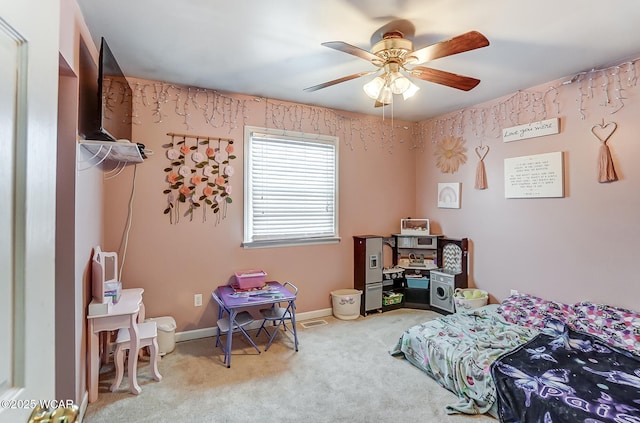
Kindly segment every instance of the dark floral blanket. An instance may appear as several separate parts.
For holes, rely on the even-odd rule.
[[[548,322],[544,330],[528,342],[501,356],[491,365],[491,373],[497,390],[499,418],[501,422],[584,423],[614,422],[627,423],[640,423],[640,357],[608,345],[591,335],[573,330],[556,320]]]

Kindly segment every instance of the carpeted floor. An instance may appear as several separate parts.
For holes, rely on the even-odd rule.
[[[113,367],[105,366],[100,376],[99,399],[88,406],[83,422],[89,423],[110,422],[214,422],[218,423],[255,422],[392,422],[403,421],[467,423],[496,422],[491,416],[446,415],[445,405],[456,401],[455,395],[438,386],[430,377],[403,359],[390,356],[389,351],[406,328],[439,316],[436,312],[408,309],[402,309],[346,321],[324,316],[327,324],[305,328],[299,324],[299,352],[294,352],[292,339],[282,332],[268,351],[258,354],[239,334],[234,335],[232,365],[229,369],[223,365],[221,351],[215,347],[215,337],[177,343],[175,351],[163,357],[159,365],[163,380],[157,383],[151,378],[148,361],[140,361],[138,380],[143,392],[136,397],[128,393],[126,375],[119,391],[112,393],[108,389],[114,377]],[[257,338],[258,346],[263,350],[268,338],[262,334]]]

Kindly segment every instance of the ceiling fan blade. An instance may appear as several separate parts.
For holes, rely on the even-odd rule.
[[[440,70],[419,66],[407,71],[413,76],[423,80],[440,84],[465,91],[469,91],[475,87],[480,83],[480,80],[473,78],[448,72]]]
[[[322,45],[340,51],[347,53],[371,62],[375,64],[377,63],[381,66],[382,61],[379,57],[368,51],[344,42],[340,41],[323,42]]]
[[[448,40],[442,41],[414,51],[407,56],[406,63],[419,64],[440,58],[488,46],[490,41],[482,34],[476,31],[471,31],[455,37]]]
[[[330,81],[310,87],[303,89],[307,92],[312,92],[324,88],[337,84],[361,77],[369,75],[378,71],[379,70],[370,71],[362,72],[350,75]]]
[[[374,105],[374,107],[379,108],[377,107],[382,107],[386,106],[391,103],[386,103],[378,101],[376,101]]]

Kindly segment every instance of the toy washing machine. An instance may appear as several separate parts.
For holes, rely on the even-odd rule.
[[[467,238],[458,239],[442,238],[437,239],[437,257],[439,269],[430,271],[430,306],[435,311],[447,313],[453,313],[455,309],[453,297],[454,293],[457,288],[467,288],[468,284],[468,272],[467,268],[468,256],[468,242]]]

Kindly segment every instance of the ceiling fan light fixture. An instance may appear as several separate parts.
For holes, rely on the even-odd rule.
[[[378,76],[365,84],[364,83],[363,89],[367,96],[381,103],[386,104],[391,103],[394,94],[402,94],[405,100],[413,96],[420,88],[399,72],[394,71]]]
[[[407,89],[402,93],[404,101],[405,100],[406,100],[414,95],[420,88],[407,79],[409,83],[409,85]]]
[[[403,94],[412,84],[408,79],[398,72],[393,72],[389,74],[389,86],[393,94]]]
[[[377,77],[366,83],[363,87],[364,92],[371,98],[375,100],[380,96],[382,90],[385,86],[386,82],[381,76],[377,76]]]
[[[392,103],[393,95],[392,91],[391,90],[388,86],[383,86],[381,90],[380,91],[379,96],[375,99],[380,103],[384,104],[388,104]]]

